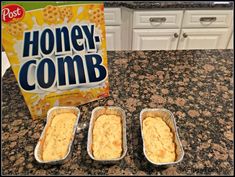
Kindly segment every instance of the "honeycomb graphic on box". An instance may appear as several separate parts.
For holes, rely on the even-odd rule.
[[[108,67],[105,32],[104,13],[104,7],[102,3],[91,4],[87,3],[71,2],[20,2],[12,5],[11,1],[2,3],[2,43],[26,103],[33,119],[45,118],[48,110],[54,106],[76,106],[109,96]]]

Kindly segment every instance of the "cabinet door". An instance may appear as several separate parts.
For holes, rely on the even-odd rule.
[[[230,29],[228,28],[214,28],[212,29],[182,29],[181,34],[181,36],[179,40],[178,49],[225,49],[227,45],[230,32]]]
[[[233,49],[233,33],[232,36],[231,36],[228,44],[227,49]]]
[[[121,31],[120,26],[106,26],[106,43],[107,49],[108,51],[113,50],[121,50]]]
[[[134,29],[133,32],[133,38],[132,49],[135,50],[175,50],[177,47],[178,38],[177,35],[179,35],[179,29]]]

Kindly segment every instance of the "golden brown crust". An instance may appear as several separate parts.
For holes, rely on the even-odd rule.
[[[59,160],[63,158],[64,158],[68,151],[69,145],[70,142],[73,135],[73,129],[76,119],[76,115],[72,113],[63,113],[56,115],[51,121],[49,127],[47,127],[44,140],[43,139],[42,159],[45,161],[52,161]]]
[[[172,162],[175,161],[176,154],[175,151],[175,144],[173,140],[173,135],[170,129],[166,123],[159,117],[146,117],[143,121],[143,137],[145,146],[146,154],[150,160],[156,163]]]
[[[93,156],[98,160],[108,160],[115,159],[120,157],[122,152],[122,128],[121,117],[120,117],[116,115],[103,115],[99,117],[98,117],[95,122],[94,124],[92,136],[93,138],[92,146]]]

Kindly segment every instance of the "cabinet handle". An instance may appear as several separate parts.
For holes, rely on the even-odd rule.
[[[166,18],[164,17],[153,17],[149,18],[149,21],[152,22],[165,22],[166,20]]]
[[[202,22],[212,22],[216,21],[216,17],[201,17],[200,20]]]
[[[189,36],[185,33],[183,33],[183,37],[186,38]]]
[[[179,35],[176,33],[174,33],[174,37],[177,38],[178,38]]]

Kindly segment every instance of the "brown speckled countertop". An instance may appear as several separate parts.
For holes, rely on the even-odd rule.
[[[74,147],[71,159],[63,165],[59,166],[50,166],[38,164],[34,158],[33,152],[37,142],[45,124],[45,120],[40,120],[32,121],[28,110],[19,89],[11,69],[8,69],[3,78],[2,93],[2,174],[7,175],[48,175],[52,174],[59,175],[93,175],[112,174],[129,175],[133,174],[140,175],[175,175],[179,174],[194,175],[198,174],[209,175],[231,175],[234,173],[233,164],[233,158],[234,154],[233,147],[233,80],[232,76],[233,56],[233,50],[191,50],[187,51],[136,51],[108,52],[109,64],[110,97],[80,106],[81,114],[79,125],[81,131],[75,135]],[[174,114],[185,153],[184,159],[179,163],[168,168],[156,167],[147,162],[143,155],[139,121],[139,114],[142,109],[147,107],[152,108],[163,107],[169,109]],[[88,126],[92,109],[104,105],[110,105],[121,106],[126,112],[127,118],[128,152],[124,159],[115,165],[102,165],[91,160],[87,153],[86,148]]]
[[[104,6],[107,7],[126,7],[132,9],[177,9],[233,9],[233,1],[219,1],[221,2],[213,1],[104,1]]]

